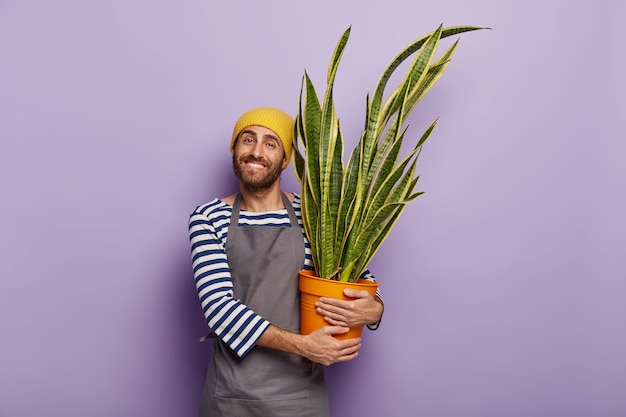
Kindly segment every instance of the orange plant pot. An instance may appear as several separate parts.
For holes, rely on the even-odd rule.
[[[314,305],[320,297],[336,298],[346,300],[352,299],[343,295],[343,290],[347,288],[359,290],[366,290],[374,297],[379,283],[361,279],[356,283],[336,281],[317,277],[314,271],[302,270],[299,273],[299,287],[301,294],[301,322],[300,333],[304,335],[309,334],[322,327],[330,325],[324,319],[322,315],[318,314]],[[360,337],[364,326],[352,327],[347,333],[334,336],[340,339],[344,339]]]

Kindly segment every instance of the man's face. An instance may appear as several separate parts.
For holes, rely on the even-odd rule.
[[[268,189],[279,179],[282,171],[286,166],[282,143],[276,134],[271,130],[267,128],[259,126],[251,126],[244,129],[239,135],[234,148],[233,157],[233,168],[236,175],[243,185],[252,191],[260,191]]]

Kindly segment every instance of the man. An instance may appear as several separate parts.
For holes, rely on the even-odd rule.
[[[328,415],[328,403],[322,366],[354,359],[360,347],[360,338],[339,340],[332,336],[344,333],[352,326],[365,325],[375,328],[382,315],[383,307],[379,298],[373,298],[365,291],[346,290],[346,295],[355,299],[350,301],[321,298],[316,305],[319,313],[325,317],[329,325],[308,335],[299,335],[299,297],[297,272],[301,269],[313,269],[309,248],[301,225],[299,195],[281,192],[279,175],[289,164],[292,151],[293,118],[279,110],[265,107],[251,110],[243,114],[234,127],[230,148],[233,155],[233,168],[240,185],[238,193],[200,205],[190,216],[189,227],[195,282],[207,322],[217,340],[207,374],[200,415],[207,416],[319,417]]]

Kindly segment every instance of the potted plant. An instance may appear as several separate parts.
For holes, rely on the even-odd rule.
[[[458,40],[436,59],[435,54],[440,39],[465,32],[481,29],[473,26],[440,27],[418,39],[400,51],[383,72],[371,98],[367,96],[365,125],[359,141],[349,156],[348,163],[344,166],[342,134],[333,99],[333,87],[338,65],[350,34],[350,27],[345,31],[336,46],[329,65],[326,90],[321,102],[306,70],[304,74],[295,124],[294,147],[294,169],[301,186],[302,217],[305,233],[310,243],[315,274],[300,271],[300,287],[302,298],[302,333],[306,334],[325,324],[312,305],[321,294],[313,289],[315,283],[334,286],[341,283],[356,284],[408,203],[413,201],[423,193],[414,191],[418,178],[416,174],[416,162],[423,144],[429,137],[436,125],[437,119],[425,130],[409,154],[398,160],[406,129],[404,123],[416,105],[441,77],[450,62],[458,44]],[[387,83],[398,67],[411,55],[415,55],[400,83],[385,97]],[[343,287],[327,295],[342,298]],[[362,329],[356,329],[344,337],[359,335]],[[374,295],[377,283],[373,283],[368,290]],[[312,314],[313,324],[306,323]]]

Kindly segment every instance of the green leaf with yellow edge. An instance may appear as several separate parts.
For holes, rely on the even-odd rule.
[[[388,235],[407,205],[423,193],[413,191],[419,177],[415,175],[417,161],[423,144],[430,136],[436,124],[436,119],[424,132],[407,156],[399,157],[407,131],[405,122],[418,103],[440,78],[451,61],[457,46],[458,40],[435,60],[435,55],[440,39],[483,28],[472,26],[440,27],[419,38],[400,51],[385,68],[371,97],[367,95],[364,127],[358,143],[349,155],[346,167],[343,162],[343,139],[334,103],[333,88],[339,64],[350,35],[351,28],[345,30],[337,43],[329,64],[326,89],[322,103],[306,71],[303,78],[295,127],[294,169],[302,187],[301,193],[304,230],[311,245],[313,261],[318,276],[354,282],[365,269]],[[383,104],[386,87],[398,67],[409,57],[413,58],[403,78]]]

